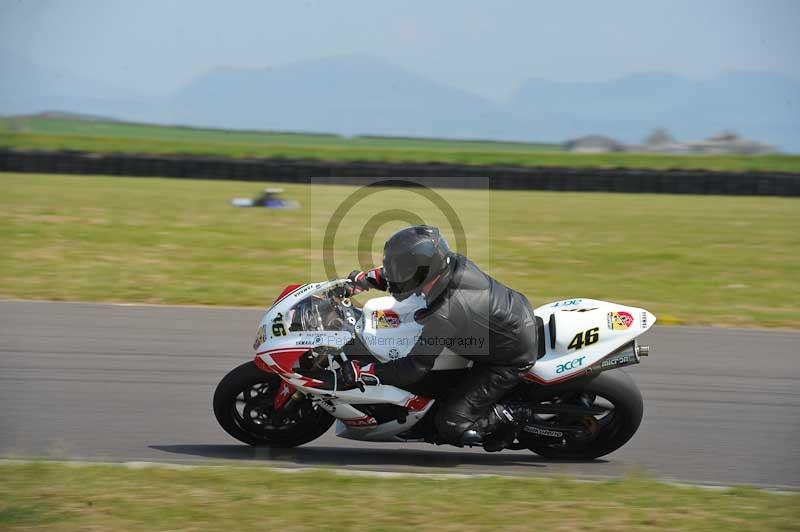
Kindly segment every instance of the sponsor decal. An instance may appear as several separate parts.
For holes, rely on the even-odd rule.
[[[601,369],[613,367],[620,365],[626,365],[636,363],[636,359],[634,355],[624,355],[626,356],[617,357],[609,359],[603,360],[600,365]]]
[[[307,292],[311,290],[319,287],[319,285],[306,285],[306,286],[298,290],[292,294],[295,299],[299,298],[301,296]]]
[[[625,311],[616,311],[614,312],[609,312],[607,318],[608,328],[612,330],[626,330],[633,324],[634,320],[633,316],[629,313]]]
[[[282,313],[278,313],[276,317],[272,321],[272,326],[271,328],[273,337],[278,337],[287,335],[285,327],[283,323],[283,317]]]
[[[280,302],[293,293],[293,291],[302,286],[298,284],[290,284],[283,290],[275,301],[270,307],[271,308],[278,304]]]
[[[397,328],[400,324],[400,317],[395,311],[388,309],[374,311],[372,316],[373,326],[376,329]]]
[[[597,310],[596,306],[595,308],[589,308],[571,309],[573,308],[567,309],[559,309],[563,312],[577,312],[582,313]]]
[[[260,345],[266,341],[267,336],[266,329],[266,325],[261,325],[258,330],[253,346],[254,349],[257,349]]]
[[[555,437],[559,438],[563,437],[563,432],[548,429],[539,427],[535,425],[528,425],[523,429],[527,432],[538,435],[542,436]]]
[[[330,344],[341,345],[348,345],[348,341],[343,343],[341,339],[334,334],[328,334],[326,339],[321,333],[316,335],[309,335],[304,339],[298,340],[295,345],[310,345],[321,344],[325,341]]]
[[[572,299],[570,300],[565,300],[554,303],[551,307],[559,307],[572,306],[577,305],[581,303],[582,299]]]
[[[586,357],[582,356],[569,361],[558,365],[556,369],[556,373],[560,374],[566,371],[572,370],[583,366],[583,362]]]
[[[588,370],[590,372],[595,371],[599,372],[639,363],[639,360],[635,353],[630,351],[626,351],[613,355],[612,355],[593,364]]]
[[[643,311],[641,314],[641,325],[642,329],[646,329],[647,327],[647,312]]]

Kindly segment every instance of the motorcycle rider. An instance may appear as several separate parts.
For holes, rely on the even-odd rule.
[[[415,294],[424,296],[427,307],[415,317],[423,326],[419,339],[406,357],[378,364],[370,371],[382,383],[402,388],[420,380],[430,371],[446,345],[455,353],[473,361],[473,366],[467,377],[459,383],[437,413],[435,421],[440,436],[449,443],[460,445],[482,444],[489,451],[500,450],[513,439],[524,412],[514,412],[497,402],[520,383],[537,358],[537,337],[532,308],[525,296],[503,285],[482,271],[469,259],[450,250],[446,241],[436,227],[418,225],[399,230],[388,239],[384,247],[383,266],[365,272],[355,271],[350,274],[353,293],[371,289],[387,291],[396,299],[401,301]],[[360,367],[353,361],[337,372],[336,377],[340,387],[352,387],[360,377]],[[470,341],[451,341],[463,338]]]

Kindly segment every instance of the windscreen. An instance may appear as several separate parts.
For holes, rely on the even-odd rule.
[[[345,329],[345,323],[339,312],[337,312],[336,305],[330,298],[315,295],[307,298],[301,301],[289,310],[285,322],[290,323],[290,331],[336,331]]]

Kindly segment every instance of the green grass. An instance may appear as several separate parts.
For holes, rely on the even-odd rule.
[[[0,147],[46,150],[66,149],[99,152],[210,155],[230,157],[275,157],[343,161],[431,162],[488,165],[660,168],[689,168],[731,171],[759,170],[763,171],[800,172],[800,156],[794,155],[668,155],[631,153],[577,154],[563,151],[558,145],[505,142],[360,137],[348,138],[332,135],[276,133],[220,130],[29,117],[0,119]]]
[[[429,530],[442,531],[487,530],[680,530],[729,531],[799,530],[800,494],[774,494],[748,488],[717,490],[672,486],[638,477],[590,484],[563,479],[498,478],[446,479],[411,477],[380,478],[347,476],[321,471],[287,473],[247,467],[175,469],[159,468],[132,469],[112,465],[72,466],[49,463],[0,464],[0,527],[4,530],[240,530],[254,528],[266,530]]]
[[[323,279],[321,236],[332,211],[355,189],[342,186],[285,186],[285,196],[300,201],[302,207],[294,210],[234,209],[226,203],[232,197],[253,195],[266,184],[167,179],[0,174],[0,298],[264,306],[288,283]],[[536,306],[548,301],[574,297],[592,297],[648,308],[665,323],[708,324],[743,326],[800,327],[800,230],[800,210],[796,199],[776,198],[486,191],[439,189],[439,193],[455,208],[467,231],[470,257],[499,280],[525,293]],[[389,189],[361,203],[343,221],[336,242],[336,265],[342,276],[359,265],[359,234],[367,219],[382,208],[405,209],[418,214],[427,222],[440,225],[453,243],[448,221],[433,207],[408,190]],[[379,261],[382,241],[402,224],[387,214],[382,218],[373,242],[362,245],[363,265]]]

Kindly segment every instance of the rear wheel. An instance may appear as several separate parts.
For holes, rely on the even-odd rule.
[[[230,371],[219,383],[214,395],[213,406],[216,419],[225,431],[235,438],[245,443],[256,446],[283,447],[294,447],[310,442],[325,433],[334,422],[334,417],[308,400],[304,400],[291,414],[282,419],[275,415],[274,400],[282,380],[276,375],[262,371],[252,362],[247,362]]]
[[[643,403],[641,393],[632,378],[622,370],[615,370],[549,387],[527,386],[520,392],[535,412],[518,436],[520,443],[541,456],[552,459],[579,460],[590,460],[613,452],[632,438],[640,425],[643,413]]]

